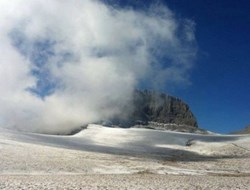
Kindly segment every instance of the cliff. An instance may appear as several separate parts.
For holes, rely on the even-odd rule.
[[[133,95],[133,98],[131,102],[131,105],[127,105],[124,112],[128,112],[122,119],[118,117],[114,118],[107,122],[107,121],[103,122],[102,124],[110,126],[129,127],[139,127],[166,130],[182,131],[185,132],[205,133],[205,131],[198,128],[197,120],[191,111],[188,105],[180,99],[166,94],[153,91],[143,90],[145,91],[136,90]],[[127,110],[130,110],[129,113]]]
[[[171,124],[184,125],[191,126],[197,128],[198,126],[196,119],[193,114],[190,110],[188,105],[181,100],[175,97],[171,96],[165,94],[152,91],[141,91],[137,90],[134,94],[133,104],[134,110],[131,116],[132,120],[135,121],[154,122],[166,124]]]

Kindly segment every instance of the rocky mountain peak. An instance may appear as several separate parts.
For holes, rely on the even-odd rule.
[[[161,93],[158,92],[145,90],[143,91],[135,90],[134,95],[133,102],[134,110],[131,116],[134,120],[141,120],[147,122],[154,122],[167,124],[188,125],[186,126],[198,127],[197,121],[193,114],[190,110],[188,105],[178,98]]]
[[[139,90],[135,90],[132,98],[131,105],[127,105],[131,109],[125,108],[127,113],[126,117],[120,118],[115,118],[110,121],[104,123],[111,126],[130,127],[144,127],[160,129],[167,129],[171,130],[182,129],[178,131],[192,132],[198,130],[198,126],[197,121],[195,117],[191,111],[188,105],[180,99],[172,96],[166,95],[166,94],[153,91],[145,90],[143,91]]]

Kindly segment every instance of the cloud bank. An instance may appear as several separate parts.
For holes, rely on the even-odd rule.
[[[163,85],[167,83],[188,83],[188,75],[194,61],[196,52],[193,21],[183,19],[177,19],[172,11],[165,6],[152,6],[145,10],[138,10],[114,6],[95,0],[76,0],[72,1],[62,0],[45,1],[41,0],[11,0],[13,1],[4,0],[0,2],[0,48],[1,52],[0,61],[0,126],[10,128],[47,133],[66,133],[84,124],[114,117],[122,114],[121,109],[129,103],[133,90],[143,83],[149,87]]]

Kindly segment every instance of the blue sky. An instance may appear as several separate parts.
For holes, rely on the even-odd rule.
[[[168,0],[166,2],[170,8],[180,15],[193,19],[196,24],[196,36],[199,48],[198,60],[191,76],[192,85],[188,88],[184,90],[175,91],[176,95],[181,97],[187,101],[196,115],[200,126],[213,131],[226,133],[240,129],[250,124],[250,103],[249,99],[250,87],[250,79],[249,75],[250,69],[250,16],[250,2],[246,0],[222,0],[218,1],[212,0],[194,0],[190,1],[182,0]]]
[[[198,120],[200,126],[213,131],[227,133],[244,127],[250,123],[250,103],[249,99],[250,85],[250,79],[249,75],[250,67],[250,23],[250,2],[246,0],[233,1],[227,0],[222,0],[218,1],[212,0],[205,0],[201,1],[197,0],[188,1],[184,0],[168,0],[166,2],[170,8],[180,15],[193,19],[196,24],[196,35],[199,51],[198,60],[191,76],[192,85],[184,90],[178,90],[172,93],[187,101],[191,107]]]
[[[250,124],[250,103],[249,99],[250,87],[250,34],[250,1],[246,0],[178,0],[165,0],[164,3],[175,13],[177,17],[181,17],[191,19],[196,23],[196,29],[195,33],[199,51],[197,60],[191,74],[191,85],[185,88],[181,87],[168,88],[164,91],[179,97],[185,100],[190,106],[198,120],[199,126],[206,129],[222,133],[226,133],[238,130]],[[131,1],[120,1],[121,6],[129,6],[133,5],[136,8],[146,6],[154,1]]]

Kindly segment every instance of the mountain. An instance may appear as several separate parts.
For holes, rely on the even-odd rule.
[[[250,125],[248,126],[243,129],[239,131],[233,132],[233,134],[250,134]]]
[[[172,130],[186,132],[190,132],[205,133],[205,130],[199,129],[197,121],[194,115],[191,111],[188,105],[180,99],[166,94],[153,91],[143,90],[145,91],[136,90],[133,95],[133,98],[131,102],[132,105],[129,105],[124,109],[126,113],[126,117],[118,117],[114,118],[109,121],[102,122],[101,124],[112,126],[127,127],[137,127],[158,129],[167,130]],[[126,110],[130,110],[129,112]]]
[[[181,100],[175,97],[171,96],[165,94],[152,91],[140,91],[136,90],[134,94],[134,111],[131,117],[135,120],[141,120],[149,122],[165,123],[169,124],[169,123],[181,125],[186,125],[194,127],[198,127],[198,125],[196,119],[193,114],[190,110],[188,105]]]

